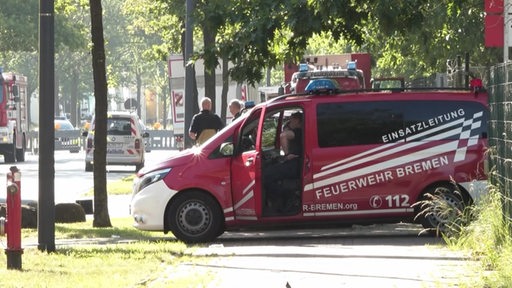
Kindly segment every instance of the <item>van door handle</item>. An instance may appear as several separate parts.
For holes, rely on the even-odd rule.
[[[246,167],[251,166],[254,162],[254,158],[250,157],[252,158],[247,158],[245,164]]]

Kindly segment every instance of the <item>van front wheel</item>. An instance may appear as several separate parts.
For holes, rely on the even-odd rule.
[[[193,243],[210,242],[223,233],[224,226],[222,210],[216,200],[211,196],[205,193],[198,191],[181,192],[168,208],[166,215],[168,225],[175,237],[180,240],[187,243]]]

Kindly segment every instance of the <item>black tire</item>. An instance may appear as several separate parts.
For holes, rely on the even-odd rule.
[[[16,148],[15,143],[12,144],[8,146],[10,146],[9,151],[4,154],[4,157],[5,163],[14,163],[16,160]]]
[[[445,234],[453,232],[460,227],[461,223],[466,220],[461,218],[467,206],[470,204],[469,201],[454,184],[440,184],[431,187],[426,190],[420,203],[418,211],[418,217],[423,227],[429,232],[436,235]]]
[[[139,164],[136,164],[135,168],[135,172],[137,172],[144,167],[144,162],[143,162]]]
[[[224,232],[224,221],[222,211],[216,200],[211,196],[205,193],[199,191],[181,192],[167,209],[166,218],[168,226],[176,238],[187,243],[199,243],[210,242],[214,240]]]
[[[92,172],[93,170],[93,164],[92,164],[89,162],[85,162],[85,171],[88,172]]]

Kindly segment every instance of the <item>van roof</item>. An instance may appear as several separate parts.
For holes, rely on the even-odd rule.
[[[366,96],[373,97],[380,95],[402,94],[407,95],[415,94],[422,95],[429,93],[433,95],[439,95],[443,93],[449,94],[466,93],[468,94],[472,92],[474,97],[477,98],[480,92],[486,92],[486,90],[482,88],[482,89],[459,88],[441,87],[443,88],[431,87],[401,87],[397,88],[388,88],[366,89],[342,90],[330,91],[330,93],[307,93],[287,94],[274,98],[268,101],[275,102],[294,99],[295,100],[302,98],[309,99],[313,99],[317,97],[327,97],[332,98],[358,95],[356,96],[362,97]]]

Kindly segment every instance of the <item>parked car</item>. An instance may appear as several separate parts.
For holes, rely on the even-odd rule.
[[[108,112],[107,123],[107,165],[134,165],[137,172],[144,166],[145,158],[145,138],[149,137],[148,133],[144,131],[138,116],[136,114],[122,111]],[[93,117],[89,131],[85,131],[83,135],[87,137],[86,142],[85,171],[89,172],[93,170],[94,150],[94,142],[95,118]]]
[[[54,121],[55,135],[55,149],[58,150],[64,150],[64,149],[68,150],[72,153],[77,153],[81,150],[80,139],[80,134],[79,129],[76,129],[70,121],[65,118],[56,117]]]

